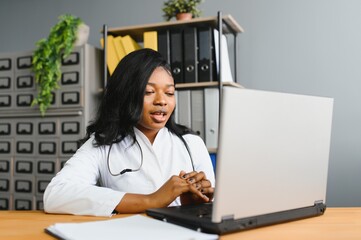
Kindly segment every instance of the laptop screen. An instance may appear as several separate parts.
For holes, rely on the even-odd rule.
[[[228,87],[224,87],[220,119],[219,140],[217,157],[216,186],[212,220],[216,222],[229,218],[235,219],[312,206],[318,201],[326,202],[327,175],[331,132],[333,99],[329,98],[274,92]]]

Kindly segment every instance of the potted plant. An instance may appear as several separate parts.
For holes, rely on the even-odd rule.
[[[75,43],[78,38],[78,34],[79,26],[84,25],[89,29],[80,18],[67,14],[64,15],[59,16],[59,22],[50,29],[50,32],[47,38],[41,39],[36,43],[36,48],[33,54],[32,65],[32,69],[35,75],[35,78],[38,90],[38,95],[32,102],[32,106],[38,105],[42,116],[44,116],[46,111],[53,101],[53,91],[59,87],[58,82],[61,77],[61,61],[68,56],[71,52]]]
[[[190,20],[192,18],[198,17],[201,15],[201,11],[198,9],[198,5],[204,0],[169,0],[165,2],[164,3],[162,10],[164,13],[163,17],[166,21],[170,21],[173,17],[176,17],[178,21],[179,19],[180,21],[180,15],[184,14],[188,14]]]

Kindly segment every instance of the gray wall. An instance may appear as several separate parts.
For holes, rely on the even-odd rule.
[[[333,128],[330,158],[327,202],[329,206],[361,206],[361,193],[360,189],[361,177],[361,65],[361,1],[357,0],[221,0],[206,0],[201,6],[204,16],[215,16],[220,9],[224,14],[231,14],[246,31],[239,36],[239,60],[238,64],[239,82],[249,88],[333,97],[335,99]],[[0,52],[15,52],[32,50],[37,40],[47,36],[49,30],[57,21],[58,16],[65,13],[71,13],[80,17],[91,27],[89,43],[99,47],[100,31],[104,23],[111,27],[126,26],[163,21],[161,9],[163,0],[79,0],[75,1],[65,0],[60,1],[50,0],[0,0]]]

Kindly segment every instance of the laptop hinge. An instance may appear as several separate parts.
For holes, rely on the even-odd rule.
[[[230,215],[222,216],[222,221],[231,220],[235,219],[234,218],[234,214],[232,214]]]
[[[316,200],[314,203],[315,205],[320,204],[324,203],[323,202],[323,200]]]

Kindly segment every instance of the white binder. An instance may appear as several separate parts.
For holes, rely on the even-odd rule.
[[[178,111],[178,123],[186,126],[190,128],[192,127],[191,124],[191,94],[190,90],[179,90],[178,93],[178,101],[177,105]]]
[[[204,138],[204,95],[203,90],[199,89],[201,90],[192,90],[191,93],[191,120],[192,130],[194,130],[203,140]]]
[[[208,149],[213,148],[217,148],[218,144],[218,136],[219,114],[219,92],[218,88],[205,88],[204,91],[204,98],[205,128],[205,143]]]

